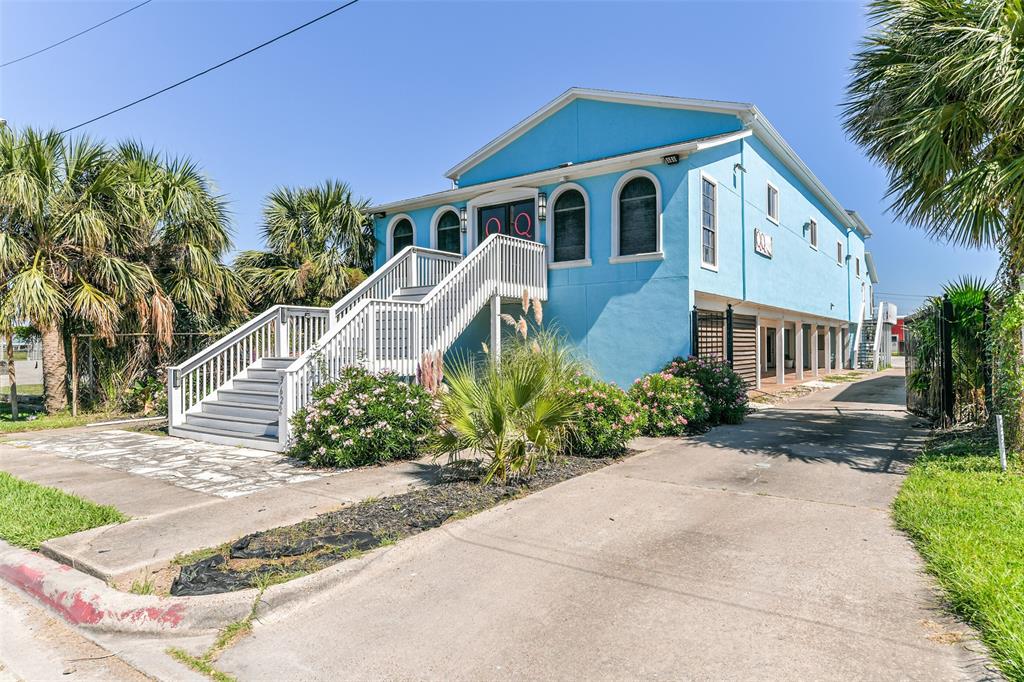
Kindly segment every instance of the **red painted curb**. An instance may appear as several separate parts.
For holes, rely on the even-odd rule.
[[[203,597],[164,597],[130,594],[115,590],[96,578],[32,552],[11,546],[0,540],[0,578],[75,625],[99,631],[167,634],[206,631],[217,628],[243,617],[250,611],[253,596],[248,591]]]

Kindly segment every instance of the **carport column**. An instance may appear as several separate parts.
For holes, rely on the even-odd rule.
[[[831,370],[831,356],[832,336],[831,332],[833,328],[830,326],[825,326],[824,330],[825,338],[825,350],[824,355],[825,373],[828,374]]]
[[[785,323],[784,318],[780,318],[779,323],[776,329],[775,354],[776,366],[776,383],[782,385],[785,381],[784,377],[785,369]]]
[[[501,311],[501,299],[500,295],[496,294],[491,297],[490,306],[491,310],[490,329],[490,353],[495,362],[500,361],[501,347],[501,321],[500,317]]]
[[[798,319],[795,322],[794,353],[794,361],[796,372],[796,381],[803,381],[804,377],[804,367],[803,363],[804,357],[804,341],[803,324],[802,320]]]
[[[755,355],[756,377],[755,385],[756,389],[761,389],[762,361],[762,347],[761,338],[762,330],[760,316],[755,314],[755,327],[756,331],[755,340]]]
[[[819,373],[818,344],[818,325],[816,321],[811,324],[811,334],[810,339],[811,353],[811,369],[813,376],[817,377]]]
[[[833,362],[833,369],[838,372],[842,366],[842,328],[835,325],[834,330],[835,343],[836,347],[835,358]]]

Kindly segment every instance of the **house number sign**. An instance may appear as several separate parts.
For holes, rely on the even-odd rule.
[[[754,235],[754,247],[756,252],[768,258],[773,258],[773,236],[755,228]]]

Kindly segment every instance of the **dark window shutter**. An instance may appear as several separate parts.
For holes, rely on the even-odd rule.
[[[559,195],[555,203],[553,211],[554,223],[554,262],[560,262],[583,260],[586,256],[586,242],[585,203],[582,194],[576,190],[568,190]]]
[[[648,177],[637,177],[627,183],[620,192],[619,199],[619,255],[630,255],[657,252],[657,199],[655,185]]]

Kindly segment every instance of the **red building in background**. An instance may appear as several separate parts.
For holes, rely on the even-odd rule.
[[[891,336],[893,344],[893,347],[899,355],[905,355],[904,316],[898,316],[896,322],[891,329]]]

